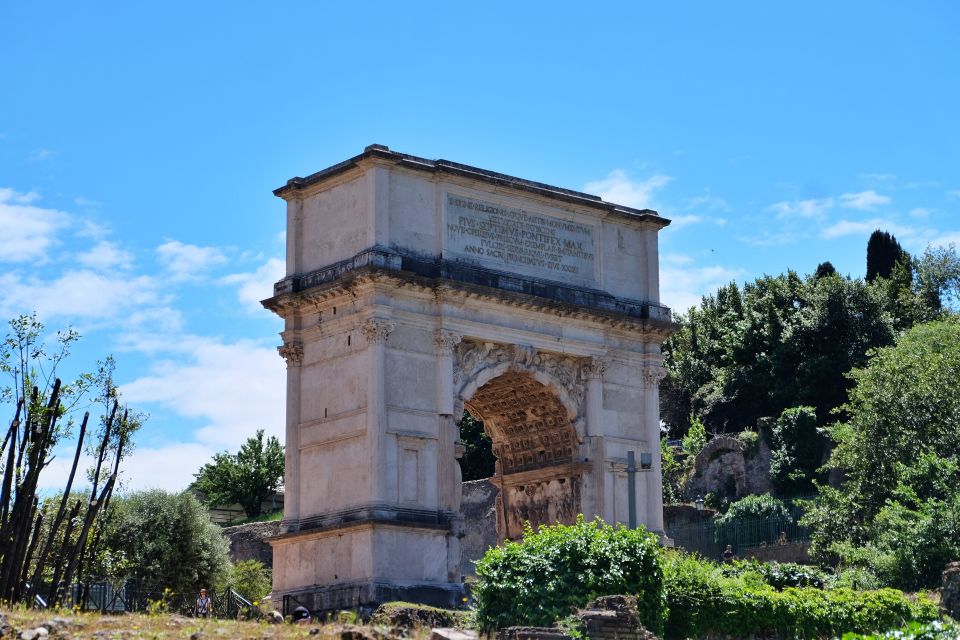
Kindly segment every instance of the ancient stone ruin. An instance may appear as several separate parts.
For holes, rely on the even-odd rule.
[[[281,535],[273,539],[275,599],[287,597],[314,610],[348,608],[399,599],[449,606],[461,598],[461,489],[457,421],[466,410],[484,423],[495,447],[496,539],[520,538],[525,520],[535,526],[598,516],[610,523],[636,521],[662,534],[658,385],[663,375],[660,347],[673,328],[670,311],[659,302],[658,231],[670,223],[652,211],[619,206],[589,195],[442,160],[426,160],[373,145],[357,156],[305,178],[294,178],[274,193],[287,202],[287,270],[264,305],[285,319],[280,353],[287,361],[285,508]]]

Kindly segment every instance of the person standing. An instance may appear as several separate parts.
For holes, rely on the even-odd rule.
[[[209,618],[212,613],[212,606],[211,599],[208,597],[206,588],[201,588],[196,603],[194,613],[195,617]]]
[[[731,545],[728,544],[722,555],[724,563],[729,563],[733,562],[734,557],[734,553]]]

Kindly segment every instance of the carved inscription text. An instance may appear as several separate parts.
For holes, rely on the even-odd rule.
[[[577,222],[479,201],[449,193],[446,200],[446,220],[447,252],[453,256],[498,268],[556,280],[572,280],[591,283],[595,281],[595,264],[594,227]]]

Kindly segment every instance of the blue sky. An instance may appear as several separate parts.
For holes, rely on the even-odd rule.
[[[653,207],[675,222],[661,235],[663,300],[680,310],[719,285],[792,268],[808,274],[824,259],[853,276],[863,276],[867,235],[876,227],[889,230],[915,254],[931,243],[960,242],[960,38],[960,6],[953,2],[657,3],[253,3],[73,3],[6,1],[0,13],[0,319],[35,309],[52,329],[71,323],[85,336],[71,364],[88,369],[96,358],[114,353],[125,398],[151,415],[127,468],[127,487],[183,487],[212,452],[235,447],[259,427],[282,436],[284,369],[275,351],[281,323],[257,305],[282,271],[284,206],[270,190],[358,153],[371,142],[421,156],[452,160],[561,186],[592,191],[621,204]]]

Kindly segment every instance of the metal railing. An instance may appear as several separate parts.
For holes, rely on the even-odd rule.
[[[63,605],[86,611],[95,611],[103,613],[143,612],[160,611],[190,615],[195,612],[197,593],[178,593],[160,586],[144,586],[132,581],[117,584],[105,580],[72,584],[66,591],[66,601]],[[259,618],[263,613],[241,594],[232,589],[227,589],[220,593],[210,592],[211,616],[219,618]],[[46,609],[56,590],[49,585],[35,599],[36,606]]]
[[[699,554],[706,558],[719,560],[728,544],[736,555],[742,555],[745,551],[759,547],[810,541],[810,530],[798,524],[796,516],[782,517],[748,518],[720,524],[713,520],[667,528],[666,533],[674,542],[676,547]]]

